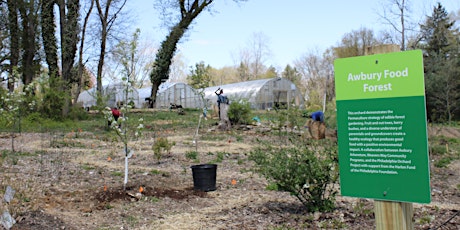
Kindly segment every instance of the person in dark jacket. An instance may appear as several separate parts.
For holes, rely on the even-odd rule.
[[[221,118],[221,113],[220,104],[223,103],[223,99],[224,97],[223,93],[223,89],[219,88],[215,91],[215,93],[217,96],[218,97],[217,102],[218,107],[219,121]]]

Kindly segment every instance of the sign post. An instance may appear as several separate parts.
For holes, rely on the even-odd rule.
[[[430,188],[424,82],[422,54],[420,50],[409,51],[339,59],[334,62],[335,74],[340,173],[341,194],[345,196],[376,199],[376,212],[380,209],[385,209],[384,213],[376,213],[376,220],[377,229],[411,229],[413,211],[410,202],[425,203],[430,203]],[[386,227],[390,219],[394,224],[398,224],[396,228]],[[411,219],[405,219],[409,214]]]

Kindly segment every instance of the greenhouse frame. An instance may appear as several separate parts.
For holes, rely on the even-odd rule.
[[[208,108],[217,103],[217,96],[215,93],[219,88],[223,89],[223,93],[229,98],[230,102],[235,101],[247,100],[250,104],[252,109],[256,109],[260,110],[271,109],[279,107],[288,108],[292,105],[299,107],[304,107],[304,98],[294,83],[287,79],[277,77],[275,78],[255,80],[210,87],[204,89],[205,99],[208,103],[207,104]]]
[[[117,83],[103,86],[103,94],[107,99],[107,105],[105,106],[112,107],[118,107],[123,104],[126,100],[125,101],[126,95],[126,86],[122,83]],[[87,90],[80,93],[77,100],[77,103],[81,103],[83,108],[87,110],[94,106],[96,106],[97,102],[97,95],[96,88],[92,88]],[[142,106],[139,101],[139,97],[138,90],[132,87],[129,87],[128,92],[128,101],[133,104],[136,109]]]
[[[217,104],[217,95],[214,93],[220,88],[224,90],[224,95],[226,95],[231,102],[246,100],[250,103],[252,109],[257,109],[261,110],[277,108],[277,107],[288,108],[293,105],[302,108],[304,105],[304,98],[294,83],[286,78],[276,78],[264,79],[242,82],[210,87],[202,89],[195,89],[186,83],[174,82],[165,82],[160,85],[156,97],[155,108],[161,108],[163,109],[170,108],[172,104],[179,105],[183,108],[202,108],[206,105],[207,108],[211,108]],[[104,95],[109,97],[107,106],[114,107],[125,101],[125,89],[122,83],[108,85],[104,87]],[[134,104],[136,108],[148,107],[148,100],[151,95],[151,87],[146,87],[140,89],[130,88],[128,97]],[[80,94],[77,102],[82,103],[83,107],[86,109],[96,105],[96,89],[92,88]],[[199,94],[202,91],[204,98]]]
[[[193,88],[189,85],[184,83],[174,82],[165,82],[160,85],[156,97],[155,108],[170,108],[172,104],[179,105],[183,108],[202,108],[203,106],[202,98],[199,93],[199,91]],[[140,101],[145,101],[147,97],[150,99],[151,87],[147,87],[139,90]]]

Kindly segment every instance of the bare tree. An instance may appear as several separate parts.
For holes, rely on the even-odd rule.
[[[399,44],[402,51],[406,50],[409,33],[410,32],[415,30],[415,24],[411,22],[410,14],[411,14],[410,4],[410,0],[386,0],[382,4],[382,10],[377,12],[379,16],[384,22],[390,26],[397,35],[394,37],[392,31],[386,32],[386,39],[394,42],[393,39]]]
[[[266,35],[261,32],[258,32],[253,34],[253,39],[250,41],[249,46],[250,51],[252,58],[252,62],[250,66],[252,67],[252,74],[255,80],[261,73],[265,72],[266,67],[265,66],[265,62],[270,55],[271,53],[269,46],[269,39]]]
[[[179,42],[189,28],[193,21],[206,9],[209,9],[215,0],[173,0],[165,1],[157,0],[157,8],[162,10],[164,17],[173,24],[168,35],[162,43],[156,57],[150,77],[152,85],[151,98],[151,102],[150,107],[153,107],[156,99],[156,94],[161,83],[169,78],[170,67],[175,53]],[[173,16],[178,16],[177,20],[170,20]],[[236,2],[245,0],[233,0]]]
[[[84,48],[86,36],[86,32],[88,25],[91,13],[92,12],[95,1],[96,0],[89,0],[89,7],[88,7],[83,20],[83,24],[81,28],[81,35],[80,44],[78,49],[79,51],[78,67],[77,78],[81,80],[78,82],[78,86],[76,87],[75,100],[77,99],[80,92],[85,85],[85,82],[88,80],[83,77],[84,75],[84,70],[85,70],[83,58],[84,52]]]
[[[333,72],[332,66],[331,59],[326,56],[330,53],[326,52],[323,55],[319,54],[319,50],[313,50],[305,54],[295,61],[295,66],[296,70],[300,73],[301,77],[301,81],[303,85],[299,87],[305,89],[305,96],[308,101],[310,108],[311,106],[320,108],[323,101],[325,94],[331,90],[326,89],[331,85],[329,82]]]
[[[271,55],[271,51],[269,47],[269,39],[262,31],[257,33],[253,33],[251,38],[248,41],[246,47],[240,50],[239,55],[239,60],[240,80],[244,81],[256,79],[260,76],[264,74],[267,69],[265,63],[270,55]]]
[[[102,77],[104,65],[107,49],[107,43],[109,38],[109,34],[111,33],[113,28],[117,21],[117,18],[120,19],[120,15],[127,1],[128,0],[95,0],[98,18],[100,23],[100,43],[99,56],[96,76],[97,82],[97,90],[101,95],[102,91]]]
[[[121,64],[122,68],[122,72],[124,73],[123,79],[127,79],[126,82],[132,87],[138,87],[138,79],[140,66],[139,65],[140,58],[139,51],[139,42],[140,30],[138,27],[133,34],[130,41],[126,41],[122,40],[117,44],[113,53],[113,57],[117,62]]]
[[[360,29],[346,34],[342,37],[341,41],[334,50],[336,57],[341,58],[365,55],[368,47],[375,45],[379,43],[375,37],[373,31],[369,29],[365,28]]]

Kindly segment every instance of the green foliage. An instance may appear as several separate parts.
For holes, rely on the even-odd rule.
[[[85,109],[79,106],[72,106],[68,115],[69,119],[74,120],[87,120],[89,118],[88,114],[85,110]]]
[[[432,145],[434,146],[430,146],[430,154],[437,155],[441,155],[445,154],[447,150],[446,151],[446,146],[444,145]]]
[[[249,159],[255,161],[255,166],[253,170],[267,178],[270,183],[276,183],[279,190],[288,192],[297,198],[310,212],[319,211],[331,211],[334,207],[335,196],[337,192],[333,187],[333,183],[337,181],[338,176],[337,163],[337,148],[333,143],[327,140],[315,141],[307,141],[303,143],[299,143],[300,140],[295,140],[296,144],[292,146],[276,148],[268,144],[260,147],[250,152]]]
[[[223,161],[226,154],[225,152],[217,152],[217,154],[215,162],[220,163]]]
[[[198,159],[198,152],[196,151],[187,151],[185,155],[187,159],[196,160]]]
[[[158,163],[159,163],[161,159],[164,152],[165,152],[169,153],[171,149],[175,144],[175,142],[169,142],[167,138],[163,137],[158,137],[160,138],[156,138],[154,143],[152,147],[152,149],[154,153],[154,155]]]
[[[453,159],[450,157],[444,157],[436,161],[435,162],[435,167],[441,168],[445,168],[451,163]]]
[[[64,95],[61,93],[57,91],[53,90],[50,90],[45,94],[42,106],[42,113],[46,116],[44,117],[50,118],[56,120],[60,120],[62,117],[62,107],[64,103]]]
[[[252,116],[251,115],[251,109],[250,104],[249,102],[245,100],[240,100],[242,101],[234,101],[230,104],[228,112],[228,116],[231,123],[234,124],[250,124]]]
[[[372,214],[373,212],[372,208],[366,208],[366,204],[363,200],[359,200],[356,204],[353,205],[353,211],[356,215],[361,216],[368,216]]]
[[[297,133],[292,131],[302,129],[307,119],[304,115],[305,111],[298,108],[299,107],[291,106],[290,108],[278,109],[269,111],[266,115],[268,116],[271,123],[274,129],[278,130],[278,136],[297,136]],[[289,131],[288,134],[294,134],[292,135],[283,135],[286,134],[282,131]]]
[[[425,23],[421,25],[421,41],[419,47],[424,50],[425,55],[424,60],[424,64],[426,88],[426,99],[428,118],[434,122],[450,122],[454,119],[460,118],[460,94],[458,90],[460,86],[460,80],[458,77],[460,74],[460,62],[458,58],[460,47],[458,40],[459,30],[454,26],[454,22],[449,16],[444,7],[439,2],[433,9],[432,15],[427,17]]]
[[[436,135],[429,138],[429,146],[430,156],[433,158],[435,167],[442,168],[448,167],[451,162],[455,160],[460,159],[460,145],[459,141],[455,138],[448,138],[444,136],[440,135]]]
[[[266,190],[273,191],[279,191],[278,184],[276,183],[270,183],[266,186]]]
[[[208,87],[212,77],[211,72],[212,68],[208,65],[204,65],[206,64],[202,61],[203,62],[197,63],[195,64],[195,68],[191,68],[190,73],[191,71],[191,75],[187,76],[187,80],[189,85],[194,88],[196,89],[200,89]]]
[[[123,177],[124,173],[120,171],[115,171],[111,173],[112,176],[119,177]]]
[[[41,114],[37,112],[32,112],[34,113],[29,114],[25,119],[26,122],[33,123],[38,123],[36,124],[43,122],[44,119],[43,118]]]

